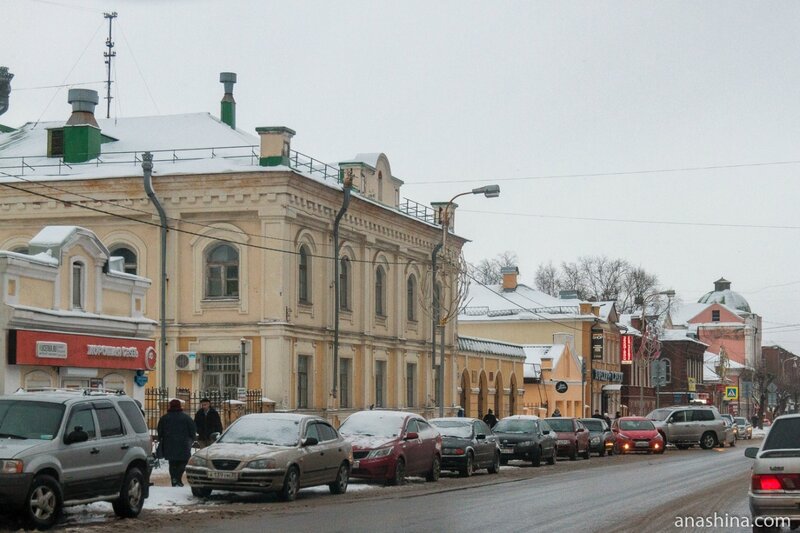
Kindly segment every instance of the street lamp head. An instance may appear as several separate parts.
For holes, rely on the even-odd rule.
[[[494,184],[485,186],[471,190],[472,194],[484,194],[484,196],[488,198],[492,198],[499,197],[500,193],[500,189],[499,185]]]
[[[673,298],[675,295],[676,294],[674,290],[672,289],[668,289],[670,290],[667,290],[659,292],[660,295],[664,295],[668,297],[669,298]]]

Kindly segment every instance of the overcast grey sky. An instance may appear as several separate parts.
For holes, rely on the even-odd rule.
[[[11,127],[30,121],[67,119],[66,89],[33,89],[42,86],[103,81],[106,26],[102,11],[117,11],[114,117],[206,111],[219,115],[219,71],[236,71],[237,126],[253,133],[256,126],[285,125],[297,130],[293,148],[332,163],[362,152],[385,151],[395,175],[407,182],[400,194],[425,204],[483,184],[499,183],[501,198],[465,197],[460,202],[456,231],[473,241],[464,250],[472,263],[508,250],[518,253],[522,281],[531,285],[539,263],[573,261],[586,253],[622,257],[658,275],[664,288],[674,288],[685,302],[695,301],[723,275],[764,319],[764,344],[778,343],[800,355],[800,325],[797,308],[800,289],[799,259],[800,141],[800,2],[675,1],[429,2],[182,0],[1,0],[0,63],[15,73],[10,109],[0,120]],[[105,92],[101,83],[85,86]]]

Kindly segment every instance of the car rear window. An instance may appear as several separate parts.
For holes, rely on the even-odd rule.
[[[140,409],[133,401],[120,401],[118,405],[121,409],[125,417],[133,428],[136,433],[147,433],[148,429]]]
[[[800,449],[800,418],[794,416],[793,418],[779,419],[772,425],[763,446],[762,450],[783,449]]]
[[[582,419],[581,422],[591,431],[599,432],[605,430],[604,423],[601,419]]]
[[[516,419],[503,419],[498,422],[492,430],[495,433],[537,433],[536,421],[532,420]]]
[[[566,419],[548,419],[548,422],[551,428],[558,432],[573,432],[574,428],[572,420]]]

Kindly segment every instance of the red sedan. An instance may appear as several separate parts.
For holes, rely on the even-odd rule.
[[[571,460],[576,460],[578,454],[585,459],[589,459],[590,453],[590,433],[577,418],[557,417],[546,418],[547,423],[556,432],[558,456],[567,456]]]
[[[616,446],[616,453],[638,452],[657,453],[661,454],[665,452],[665,447],[663,438],[651,421],[643,417],[623,417],[615,419],[612,425],[612,431],[617,435]]]

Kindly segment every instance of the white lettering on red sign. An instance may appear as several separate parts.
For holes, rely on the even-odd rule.
[[[92,356],[120,357],[123,358],[137,358],[139,354],[137,347],[122,347],[102,345],[90,345],[87,346],[87,355]]]

